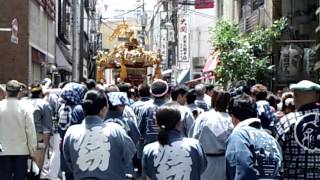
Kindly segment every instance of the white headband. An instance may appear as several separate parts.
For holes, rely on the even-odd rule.
[[[150,92],[152,96],[157,97],[162,97],[168,93],[169,87],[166,81],[159,79],[157,80],[156,80],[152,83],[160,82],[164,83],[166,86],[166,90],[161,94],[154,94],[152,91],[152,89],[150,89]]]

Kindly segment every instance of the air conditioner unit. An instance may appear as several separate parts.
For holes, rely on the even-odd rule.
[[[206,61],[207,60],[203,57],[194,57],[193,59],[192,57],[193,64],[194,66],[199,67],[203,67],[205,65]]]

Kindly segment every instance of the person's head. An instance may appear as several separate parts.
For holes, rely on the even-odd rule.
[[[147,84],[140,84],[138,87],[138,93],[140,97],[149,97],[150,95],[150,86]]]
[[[282,94],[281,101],[282,105],[281,110],[283,112],[285,112],[287,108],[286,103],[285,104],[286,99],[290,99],[289,98],[293,99],[294,95],[293,92],[286,92]]]
[[[199,84],[195,86],[195,91],[197,98],[203,98],[206,90],[204,85],[203,84]]]
[[[279,98],[281,98],[283,93],[283,91],[279,89],[280,90],[277,90],[276,96]]]
[[[85,86],[82,84],[72,82],[67,84],[66,84],[61,91],[60,96],[67,104],[72,105],[80,105],[86,92],[87,91]]]
[[[109,92],[107,94],[109,101],[108,100],[109,106],[109,111],[114,111],[123,112],[126,105],[129,105],[129,101],[127,97],[127,94],[123,92]]]
[[[93,79],[88,79],[85,84],[86,84],[86,86],[88,90],[95,89],[96,87],[96,81]]]
[[[43,93],[42,85],[40,83],[34,82],[36,83],[32,83],[31,86],[31,98],[43,98],[44,94]]]
[[[53,84],[51,80],[52,79],[46,78],[41,82],[41,87],[42,85],[43,89],[51,89],[53,86]]]
[[[267,97],[267,101],[269,102],[270,106],[272,106],[276,111],[277,107],[277,98],[274,94],[270,93],[269,93]]]
[[[179,130],[181,115],[179,110],[177,106],[171,105],[165,105],[167,106],[162,106],[157,109],[156,114],[156,121],[159,127],[160,127],[160,131],[158,135],[158,140],[161,145],[167,145],[168,143],[168,131],[173,130]]]
[[[0,87],[0,101],[4,99],[5,99],[6,95],[5,88],[4,89],[1,85]]]
[[[130,85],[127,83],[120,83],[117,85],[120,91],[120,92],[124,92],[128,94],[130,89]]]
[[[256,101],[262,100],[266,100],[267,99],[268,91],[266,87],[267,86],[265,86],[261,84],[257,84],[255,85],[251,88],[251,92],[252,96],[256,99]]]
[[[290,91],[291,89],[294,93],[294,103],[297,110],[298,108],[298,110],[303,106],[307,104],[313,103],[318,101],[319,99],[319,97],[320,85],[307,80],[303,80],[296,84],[292,84],[290,87]]]
[[[82,103],[81,103],[85,116],[93,116],[97,115],[103,118],[105,117],[108,111],[108,101],[107,97],[103,91],[93,90],[89,90],[85,95]]]
[[[186,99],[187,97],[187,104],[190,105],[188,104],[193,104],[195,102],[196,98],[195,90],[193,89],[191,90],[189,90]]]
[[[154,81],[151,86],[150,92],[152,96],[156,99],[161,99],[165,98],[167,94],[169,91],[169,86],[167,82],[159,79],[158,79]]]
[[[222,91],[215,91],[213,94],[212,98],[211,107],[217,111],[220,112],[226,112],[227,110],[228,104],[229,106],[230,97],[230,93]]]
[[[255,100],[250,96],[246,94],[242,94],[232,98],[230,102],[228,107],[228,111],[230,114],[232,118],[232,121],[235,127],[239,122],[240,122],[250,118],[255,118],[257,117],[256,104]]]
[[[242,93],[247,93],[245,94],[251,95],[250,86],[249,82],[245,80],[240,80],[236,82],[235,85],[235,89],[241,89]]]
[[[186,101],[187,101],[187,97],[186,97],[188,92],[188,88],[186,86],[180,85],[178,85],[174,87],[171,91],[171,97],[173,101],[177,101],[180,105],[185,105]]]
[[[14,98],[18,98],[19,93],[22,87],[22,83],[21,83],[16,80],[9,80],[6,84],[6,89],[7,97]]]
[[[59,89],[63,89],[66,84],[68,84],[68,82],[67,81],[59,83],[58,87]]]
[[[119,88],[117,88],[119,87],[113,84],[111,84],[109,85],[105,88],[107,90],[105,91],[106,93],[113,92],[120,92]]]
[[[214,92],[214,85],[210,84],[211,85],[206,85],[206,94],[211,97],[212,97],[212,96]]]
[[[284,108],[283,112],[286,114],[290,113],[291,112],[295,112],[295,110],[294,99],[292,98],[287,98],[284,102]]]

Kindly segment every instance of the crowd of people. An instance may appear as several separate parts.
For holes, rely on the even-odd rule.
[[[182,85],[172,86],[163,80],[157,79],[149,85],[145,83],[133,88],[129,83],[111,84],[103,84],[90,80],[83,83],[61,83],[58,87],[54,87],[48,78],[44,82],[34,83],[29,87],[15,80],[8,81],[5,87],[0,89],[0,180],[51,179],[81,180],[90,179],[112,180],[131,179],[163,180],[167,179],[178,180],[209,180],[213,179],[224,180],[292,179],[297,180],[320,179],[320,103],[319,99],[320,85],[306,80],[290,85],[286,92],[278,91],[275,95],[260,83],[250,86],[244,81],[239,82],[236,87],[229,90],[221,90],[212,85],[198,84],[193,87]]]

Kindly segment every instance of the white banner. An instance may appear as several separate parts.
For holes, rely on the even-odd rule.
[[[162,69],[167,69],[168,67],[168,58],[167,60],[168,55],[166,54],[168,54],[167,45],[168,41],[167,43],[167,30],[165,29],[161,29],[160,42],[160,47],[161,61]]]
[[[189,37],[188,16],[186,15],[180,15],[179,18],[179,36],[178,40],[179,44],[178,46],[179,50],[179,56],[178,61],[181,62],[189,62]]]

